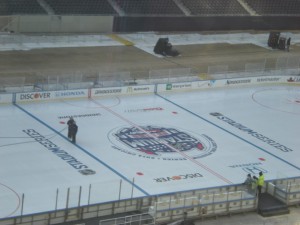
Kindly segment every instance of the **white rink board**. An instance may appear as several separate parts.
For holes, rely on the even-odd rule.
[[[157,93],[173,91],[179,92],[180,91],[187,91],[207,89],[216,88],[233,87],[237,87],[251,85],[258,85],[267,84],[284,83],[299,82],[299,78],[296,76],[289,77],[279,76],[259,76],[261,77],[239,78],[227,79],[217,80],[213,80],[215,79],[201,81],[185,82],[174,83],[164,84],[158,84],[156,90]]]
[[[0,94],[0,104],[5,103],[11,103],[13,98],[12,94]]]

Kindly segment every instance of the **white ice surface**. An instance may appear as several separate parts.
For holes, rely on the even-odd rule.
[[[52,210],[56,208],[73,207],[79,205],[78,198],[81,193],[81,205],[127,198],[242,183],[248,172],[255,174],[262,170],[267,180],[300,176],[299,163],[300,159],[299,146],[300,88],[295,86],[288,86],[260,87],[224,89],[156,95],[122,96],[84,100],[37,103],[29,103],[18,105],[0,105],[0,161],[1,165],[0,176],[0,218],[15,215],[20,215],[22,199],[24,196],[23,214]],[[289,149],[287,153],[211,115],[212,112],[217,112]],[[150,146],[159,143],[168,147],[172,152],[145,153],[129,147],[117,138],[117,134],[123,128],[124,141],[130,141],[127,136],[136,137],[139,141],[130,144]],[[77,160],[76,165],[83,165],[97,173],[93,175],[83,175],[65,159],[52,152],[62,150]],[[74,116],[79,128],[76,146],[67,139],[66,121],[69,116]],[[203,150],[196,149],[180,151],[183,139],[192,144],[195,139],[200,140],[204,146]],[[168,139],[160,137],[163,128],[172,133]],[[29,137],[26,132],[34,130],[36,139]],[[66,202],[68,190],[70,201]],[[129,132],[133,127],[137,133]],[[151,131],[147,126],[153,126]],[[37,137],[38,133],[43,137]]]

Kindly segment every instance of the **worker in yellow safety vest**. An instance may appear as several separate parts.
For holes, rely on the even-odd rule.
[[[264,185],[264,176],[262,172],[259,172],[259,176],[257,180],[257,186],[258,196],[260,196],[261,195],[262,189]]]

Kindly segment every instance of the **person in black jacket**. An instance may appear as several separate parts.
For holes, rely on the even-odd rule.
[[[72,143],[76,143],[76,136],[78,129],[78,125],[77,127],[75,120],[71,125],[70,123],[69,129],[70,127],[70,131],[71,139]]]
[[[291,39],[290,36],[287,40],[286,46],[287,48],[288,53],[289,51]]]
[[[69,120],[67,121],[68,129],[68,138],[71,139],[72,139],[71,132],[71,126],[74,122],[75,124],[75,121],[72,116],[71,116]]]

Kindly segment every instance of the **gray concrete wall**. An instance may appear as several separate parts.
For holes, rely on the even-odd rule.
[[[228,30],[300,30],[300,24],[299,22],[300,16],[274,16],[265,17],[245,16],[241,17],[237,16],[200,17],[129,17],[99,16],[76,16],[72,15],[68,16],[46,15],[24,15],[22,16],[13,16],[0,20],[0,28],[17,33],[101,33],[124,32],[137,32],[160,31],[205,31]]]
[[[104,33],[108,33],[112,32],[113,22],[114,19],[113,16],[69,16],[41,15],[35,16],[25,15],[23,16],[15,16],[11,23],[8,27],[8,30],[18,33],[94,33],[99,32]]]
[[[0,16],[0,32],[6,32],[7,30],[7,28],[11,22],[12,19],[14,19],[10,16]]]
[[[246,30],[300,30],[300,16],[212,16],[172,17],[143,17],[115,17],[114,22],[114,32],[136,32],[159,31],[163,32],[184,31],[188,32],[195,31],[219,31]]]

